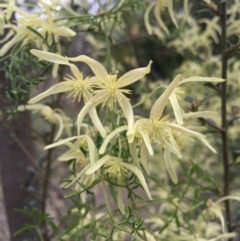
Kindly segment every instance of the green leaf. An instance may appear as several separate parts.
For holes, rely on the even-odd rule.
[[[28,230],[31,230],[37,228],[35,225],[27,224],[25,224],[24,227],[21,228],[14,233],[14,236],[16,236]]]
[[[14,237],[30,229],[29,228],[28,226],[25,226],[23,227],[14,233]]]
[[[49,221],[49,224],[54,234],[56,234],[58,232],[58,228],[54,222],[53,221]]]

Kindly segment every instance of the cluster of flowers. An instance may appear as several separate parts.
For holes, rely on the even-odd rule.
[[[181,80],[181,75],[176,76],[169,86],[162,86],[166,89],[161,96],[155,101],[151,108],[149,118],[142,118],[134,115],[133,109],[129,99],[124,95],[132,92],[124,88],[140,79],[150,72],[151,62],[145,67],[132,70],[118,78],[117,73],[113,75],[108,73],[102,65],[93,59],[83,55],[73,58],[62,57],[60,55],[38,50],[31,50],[31,53],[43,60],[58,64],[68,65],[74,76],[67,76],[64,81],[53,86],[49,89],[30,100],[25,109],[39,109],[46,118],[54,123],[59,119],[59,114],[51,110],[49,106],[34,104],[50,95],[63,92],[70,92],[69,95],[80,101],[83,96],[84,105],[77,118],[77,125],[78,135],[65,139],[46,147],[46,149],[54,147],[71,141],[76,140],[67,153],[68,158],[64,154],[64,160],[71,159],[70,157],[80,155],[82,160],[83,153],[79,150],[80,143],[87,142],[89,157],[89,162],[77,176],[72,181],[68,186],[75,182],[80,178],[84,176],[94,175],[91,179],[93,182],[95,174],[100,175],[99,169],[104,166],[105,172],[118,179],[122,182],[129,171],[135,174],[151,200],[151,196],[141,169],[141,165],[149,175],[148,162],[148,155],[154,155],[154,144],[157,144],[157,148],[163,150],[163,156],[166,168],[173,182],[177,183],[177,176],[172,164],[171,153],[180,158],[182,157],[181,151],[176,138],[179,135],[186,135],[190,138],[195,138],[202,142],[214,152],[216,152],[207,141],[205,135],[192,130],[183,126],[183,118],[204,117],[212,114],[212,112],[207,111],[184,113],[179,106],[178,99],[179,86],[187,82],[199,81],[221,82],[225,80],[218,78],[192,77]],[[102,103],[102,108],[107,107],[110,111],[118,113],[118,118],[122,115],[121,110],[126,120],[127,124],[108,131],[108,134],[97,114],[96,107]],[[132,163],[127,160],[121,158],[121,141],[119,138],[119,152],[118,156],[111,156],[111,148],[107,148],[110,141],[121,133],[126,131],[127,141],[131,155]],[[80,135],[80,130],[84,117],[88,113],[96,129],[105,140],[98,151],[91,137],[91,132],[84,135]],[[95,76],[84,78],[82,74],[76,66],[70,62],[80,61],[86,63],[92,70]],[[165,115],[163,113],[169,99],[172,106],[175,118],[171,120],[169,114]],[[122,203],[119,199],[119,206],[122,212],[125,212]],[[140,145],[140,156],[137,154],[136,147]],[[22,105],[18,110],[23,110]],[[63,125],[63,121],[58,122]],[[60,130],[64,130],[61,125]],[[102,155],[99,159],[99,154]]]

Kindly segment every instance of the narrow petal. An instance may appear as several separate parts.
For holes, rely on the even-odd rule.
[[[150,173],[148,159],[149,155],[148,157],[148,151],[146,146],[145,143],[142,142],[141,146],[140,147],[140,152],[141,150],[140,156],[141,154],[140,161],[140,162],[142,165],[147,174],[150,175]]]
[[[146,146],[150,155],[153,155],[154,154],[151,143],[148,133],[144,131],[140,131],[140,133],[142,136]]]
[[[12,47],[14,45],[23,38],[22,37],[22,36],[18,34],[16,36],[9,41],[6,42],[2,47],[0,51],[0,56],[4,56]]]
[[[33,98],[28,101],[28,104],[33,104],[40,101],[41,100],[51,95],[64,92],[70,91],[72,88],[65,82],[61,82],[63,83],[59,83],[51,87],[47,90],[45,91]]]
[[[159,25],[163,30],[166,34],[167,35],[169,35],[169,31],[168,29],[162,20],[161,16],[160,5],[161,4],[157,4],[154,9],[154,15]]]
[[[80,158],[82,159],[86,159],[86,158],[82,152],[80,151],[82,150],[78,150],[78,151],[67,153],[64,154],[58,157],[58,160],[61,161],[68,161],[72,159]]]
[[[31,53],[37,57],[41,59],[39,60],[44,60],[50,62],[58,64],[70,65],[67,58],[57,54],[51,53],[46,51],[42,51],[34,49],[30,50]]]
[[[132,106],[130,103],[130,102],[123,94],[119,93],[116,97],[117,97],[118,102],[127,120],[128,124],[128,128],[127,135],[131,135],[133,134],[134,126],[134,116]]]
[[[128,72],[121,77],[117,80],[118,88],[121,88],[131,84],[141,79],[147,74],[151,71],[151,67],[152,61],[150,61],[147,67],[139,68],[132,70]]]
[[[58,114],[55,113],[55,117],[57,118],[59,126],[59,128],[54,139],[54,141],[58,140],[61,135],[63,131],[64,126],[62,117]]]
[[[4,38],[0,40],[0,43],[4,43],[5,42],[14,35],[14,32],[13,31],[9,31]],[[0,35],[1,35],[1,34],[0,33]]]
[[[202,134],[188,129],[184,127],[174,123],[169,123],[168,126],[174,129],[189,135],[199,139],[200,138],[206,138],[206,136]]]
[[[225,240],[228,240],[233,238],[237,236],[238,235],[234,232],[230,233],[226,233],[218,235],[217,237],[210,240],[209,241]]]
[[[176,27],[177,29],[178,27],[178,25],[176,20],[175,17],[173,9],[173,0],[167,0],[168,4],[168,11],[171,19]]]
[[[128,128],[128,126],[123,126],[119,127],[113,131],[107,136],[102,144],[102,145],[99,151],[99,154],[103,154],[105,151],[108,144],[112,139],[114,137],[119,133],[123,131],[126,131]]]
[[[84,55],[80,55],[80,56],[73,58],[68,58],[69,60],[74,62],[78,61],[86,63],[92,70],[96,76],[98,78],[104,81],[108,82],[109,76],[105,68],[98,62],[93,59],[88,57]]]
[[[69,142],[73,140],[77,139],[82,136],[73,136],[75,137],[70,137],[59,141],[55,143],[53,143],[44,147],[45,150],[50,149],[57,146],[64,144],[67,142]]]
[[[217,153],[216,151],[210,144],[206,139],[200,138],[199,140],[212,151],[212,152]]]
[[[211,111],[198,111],[196,112],[191,112],[182,114],[182,116],[184,119],[193,118],[204,118],[215,117],[219,116],[219,113]]]
[[[225,81],[225,80],[221,78],[209,77],[204,77],[194,76],[192,77],[191,77],[181,80],[179,84],[180,85],[187,82],[211,82],[220,83]]]
[[[189,9],[188,4],[189,0],[184,0],[184,12],[186,21],[188,21],[189,17]]]
[[[230,196],[225,196],[217,200],[216,203],[217,204],[226,200],[229,200],[240,201],[240,197],[236,196],[228,195]]]
[[[84,175],[85,175],[86,171],[90,168],[90,165],[86,165],[88,166],[85,166],[75,178],[66,186],[64,187],[67,188],[78,180]]]
[[[126,163],[122,163],[123,166],[135,174],[139,180],[143,188],[148,196],[149,199],[152,200],[152,198],[146,183],[144,176],[140,170],[135,166],[131,164]]]
[[[133,160],[133,164],[138,168],[140,169],[141,168],[140,165],[140,158],[138,157],[138,153],[137,146],[135,142],[131,142],[133,143],[129,143],[129,149],[131,156]]]
[[[106,132],[97,114],[96,108],[95,107],[91,109],[91,111],[90,109],[88,113],[94,125],[99,132],[100,134],[103,138],[106,137]]]
[[[90,110],[94,108],[102,102],[104,101],[103,97],[105,96],[105,93],[100,93],[96,95],[89,100],[84,106],[78,115],[77,120],[77,128],[78,134],[80,133],[80,129],[82,124],[82,122],[85,116]],[[103,130],[99,130],[100,134],[102,131]],[[97,129],[97,126],[96,127]]]
[[[118,189],[117,201],[120,212],[124,215],[125,215],[125,207],[123,203],[122,196],[123,198],[123,188],[121,187],[116,188]]]
[[[89,135],[86,135],[86,139],[88,144],[88,148],[90,159],[90,163],[93,165],[96,161],[98,157],[97,153],[97,149],[92,139]]]
[[[102,167],[110,158],[111,160],[111,156],[107,155],[103,157],[95,163],[95,164],[90,167],[86,173],[86,175],[88,175],[92,174]]]
[[[164,109],[170,96],[174,89],[179,83],[181,78],[181,75],[177,75],[164,92],[160,97],[156,100],[151,109],[150,115],[150,119],[158,121],[162,115]]]
[[[178,180],[175,169],[173,167],[171,159],[171,154],[169,150],[167,149],[165,149],[164,152],[164,161],[166,169],[170,176],[174,184],[175,184],[179,181]]]
[[[166,141],[164,141],[164,147],[163,145],[164,148],[169,150],[171,152],[177,156],[181,159],[182,158],[181,153],[178,152],[178,151],[173,145]]]
[[[173,92],[172,92],[169,98],[170,101],[173,109],[176,120],[179,125],[182,125],[183,123],[183,121],[180,107],[175,93]]]
[[[32,110],[41,110],[39,109],[44,108],[44,105],[42,104],[35,104],[33,105],[22,105],[18,106],[17,110],[19,111]]]
[[[169,135],[169,139],[171,144],[177,152],[177,156],[180,158],[182,158],[181,153],[181,151],[178,145],[173,136],[171,132],[169,132],[168,135]]]
[[[89,115],[94,125],[99,132],[102,137],[105,138],[106,136],[106,132],[99,118],[97,113],[96,108],[92,108],[94,109],[89,110]],[[90,100],[93,96],[88,92],[84,92],[87,94],[83,96],[85,104],[86,102],[87,104],[88,100]],[[80,77],[79,75],[81,75],[81,72],[77,73],[78,72],[74,73],[74,74],[77,79],[77,76]]]
[[[144,23],[146,28],[149,35],[152,35],[152,29],[151,25],[149,21],[149,16],[150,12],[155,5],[156,3],[154,2],[150,4],[146,11],[144,15]]]
[[[68,37],[72,37],[76,35],[76,32],[75,32],[69,28],[62,26],[61,27],[57,27],[54,32],[56,34],[60,36]]]

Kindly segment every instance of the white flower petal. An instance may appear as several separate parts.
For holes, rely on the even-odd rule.
[[[121,93],[120,92],[117,96],[117,100],[127,120],[128,124],[128,128],[127,135],[131,135],[133,134],[134,126],[134,116],[132,106],[130,103],[130,101]]]
[[[64,126],[62,117],[58,114],[56,113],[54,114],[58,121],[59,127],[59,128],[54,139],[55,142],[61,135],[63,131]]]
[[[53,143],[44,147],[45,150],[58,146],[67,143],[65,142],[69,142],[73,140],[77,139],[81,137],[84,137],[82,136],[72,136],[74,137],[70,137],[59,141],[55,143]]]
[[[173,9],[173,0],[167,0],[168,4],[168,11],[171,19],[176,27],[177,29],[178,27],[178,26],[177,22],[175,18],[175,15]]]
[[[167,35],[169,35],[169,31],[165,24],[164,23],[161,18],[161,13],[160,8],[161,10],[161,6],[160,4],[156,4],[155,8],[154,9],[154,15],[159,25]]]
[[[88,57],[84,55],[80,55],[80,56],[73,58],[68,58],[69,60],[74,62],[79,61],[86,63],[92,70],[98,79],[100,79],[108,83],[109,76],[107,72],[103,66],[99,63],[93,59]]]
[[[66,83],[62,82],[63,83],[59,83],[51,87],[47,90],[45,91],[33,98],[28,101],[28,104],[33,104],[51,95],[64,92],[70,91],[72,88],[68,85]]]
[[[88,150],[90,158],[90,163],[93,165],[96,161],[98,158],[97,149],[92,139],[89,135],[86,135],[86,139],[88,144]]]
[[[180,85],[187,82],[211,82],[220,83],[225,81],[224,79],[220,78],[210,77],[206,77],[194,76],[192,77],[186,78],[180,81],[179,85]]]
[[[144,131],[139,131],[142,136],[146,146],[150,155],[153,155],[154,154],[151,143],[148,133]]]
[[[99,151],[99,154],[103,154],[105,151],[108,144],[112,139],[115,136],[119,133],[123,131],[126,131],[128,128],[128,126],[123,126],[119,127],[113,131],[105,138]]]
[[[76,32],[75,32],[69,28],[62,26],[61,27],[57,27],[54,32],[56,34],[60,36],[68,37],[72,37],[76,35]]]
[[[175,93],[173,91],[169,97],[169,99],[171,103],[174,113],[176,120],[179,125],[182,125],[183,123],[183,121],[180,107]]]
[[[128,169],[136,175],[140,182],[143,187],[143,188],[147,194],[149,199],[152,200],[152,198],[146,183],[144,176],[140,170],[135,166],[131,164],[125,163],[123,161],[122,165],[126,168]]]
[[[75,178],[66,186],[64,187],[67,188],[78,180],[84,175],[85,175],[86,171],[90,168],[90,165],[86,165],[88,166],[85,166]]]
[[[117,201],[120,212],[124,215],[125,215],[125,206],[124,206],[122,198],[123,194],[123,188],[121,187],[116,188],[118,189]]]
[[[151,109],[150,115],[150,119],[158,121],[161,116],[169,98],[169,97],[173,91],[175,87],[179,84],[181,77],[181,75],[177,75],[164,92],[160,97],[156,100]]]
[[[42,51],[34,49],[30,50],[31,53],[37,57],[41,59],[39,60],[44,60],[50,62],[58,64],[70,65],[70,63],[69,63],[67,58],[57,54],[51,53],[46,51]]]
[[[11,39],[11,40],[6,42],[1,48],[0,52],[0,56],[4,56],[12,47],[14,45],[22,39],[22,36],[18,34],[16,36]]]
[[[99,132],[100,134],[103,138],[106,137],[106,131],[103,126],[97,114],[96,108],[95,107],[91,109],[91,111],[90,109],[88,113],[94,125]]]
[[[99,93],[90,99],[84,106],[78,115],[77,120],[77,130],[78,134],[80,133],[80,129],[82,124],[82,122],[85,116],[88,112],[92,111],[91,112],[90,114],[91,116],[91,120],[93,117],[93,123],[98,123],[99,119],[97,115],[96,116],[92,110],[94,108],[102,102],[103,100],[102,98],[104,97],[105,93]],[[103,137],[107,136],[106,135],[105,130],[103,132],[102,128],[102,124],[100,129],[98,129],[98,130]],[[99,128],[99,124],[98,126],[94,126],[97,128]]]
[[[112,158],[111,156],[107,155],[103,157],[99,160],[93,165],[90,167],[86,173],[86,175],[89,175],[95,172],[103,166],[106,162]]]
[[[151,71],[151,67],[152,61],[150,61],[147,67],[139,68],[132,70],[128,72],[118,79],[117,82],[118,88],[121,88],[131,84],[141,79],[147,74]]]
[[[174,129],[189,135],[199,139],[202,138],[206,138],[206,136],[202,134],[188,129],[184,127],[174,123],[169,123],[168,126]]]
[[[215,117],[219,116],[219,113],[211,111],[198,111],[196,112],[191,112],[182,114],[182,116],[184,119],[193,118],[204,118]]]
[[[149,16],[150,12],[155,5],[155,2],[154,2],[150,4],[146,11],[144,15],[144,23],[146,28],[149,35],[152,35],[152,28],[149,21]]]
[[[164,161],[166,169],[170,176],[174,184],[175,182],[175,185],[178,181],[178,180],[175,169],[173,167],[171,159],[171,154],[169,150],[168,149],[164,149]]]
[[[206,139],[202,138],[198,139],[213,152],[216,153],[218,152],[210,145],[210,144]]]

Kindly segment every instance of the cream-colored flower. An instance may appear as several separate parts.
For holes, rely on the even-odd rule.
[[[78,133],[84,117],[90,110],[100,104],[104,106],[107,105],[109,109],[115,108],[117,103],[118,103],[124,114],[127,120],[128,124],[128,135],[132,134],[134,122],[133,117],[133,112],[132,107],[128,98],[123,94],[130,94],[130,90],[126,89],[121,89],[133,83],[142,78],[149,73],[152,61],[150,61],[147,67],[139,68],[130,71],[119,78],[117,78],[117,72],[113,75],[109,75],[105,69],[101,64],[94,60],[86,56],[82,55],[75,58],[69,58],[69,60],[74,62],[79,61],[86,63],[92,70],[96,76],[95,86],[99,89],[95,91],[96,95],[95,95],[88,101],[80,112],[77,119]]]
[[[62,27],[63,23],[55,22],[53,18],[53,14],[50,9],[48,5],[40,1],[43,8],[39,13],[31,14],[27,12],[21,11],[17,11],[20,15],[15,24],[5,24],[4,27],[6,29],[10,29],[10,30],[6,37],[0,42],[5,43],[0,52],[0,56],[4,55],[16,44],[22,42],[22,46],[30,43],[34,44],[36,47],[44,50],[48,50],[53,43],[56,44],[57,50],[59,54],[61,49],[60,47],[59,38],[62,37],[72,37],[76,35],[76,32],[67,27],[63,26]],[[58,66],[59,65],[55,64],[52,72],[54,77],[57,77]],[[7,15],[11,15],[10,14],[15,8],[13,4],[9,6]],[[43,18],[43,12],[46,15]]]
[[[114,156],[106,155],[99,160],[86,171],[86,175],[88,175],[92,174],[98,170],[103,166],[105,167],[105,173],[106,173],[110,176],[116,178],[117,180],[122,179],[126,177],[128,171],[129,171],[136,175],[142,186],[148,196],[149,199],[152,199],[151,195],[149,191],[144,177],[142,173],[137,167],[132,164],[131,164],[124,162],[120,159]]]
[[[53,124],[58,124],[59,126],[59,128],[56,135],[54,139],[56,141],[61,135],[65,126],[68,128],[68,125],[72,122],[68,119],[66,119],[66,116],[63,116],[62,113],[57,110],[52,109],[50,106],[41,104],[36,104],[32,105],[24,105],[18,106],[17,110],[19,111],[23,111],[28,110],[32,111],[36,113],[38,112],[48,121]]]
[[[66,92],[70,92],[68,96],[71,96],[79,101],[83,98],[85,105],[92,97],[93,87],[95,82],[95,78],[90,78],[88,77],[84,79],[82,74],[79,70],[74,64],[70,64],[67,58],[57,54],[51,53],[45,51],[33,50],[29,51],[34,55],[43,60],[57,64],[69,65],[74,76],[75,77],[69,76],[65,77],[65,81],[57,84],[53,86],[44,92],[35,97],[31,99],[28,103],[32,104],[37,102],[53,94],[61,93]],[[95,107],[93,107],[88,112],[91,119],[94,124],[102,136],[102,137],[106,137],[106,132],[102,125],[101,121],[100,121],[96,111]],[[78,127],[80,130],[80,125]]]
[[[167,8],[171,19],[172,21],[178,29],[178,25],[174,15],[173,8],[173,1],[171,0],[156,0],[151,4],[150,4],[145,13],[144,17],[144,21],[148,34],[152,35],[154,32],[154,27],[152,27],[149,20],[149,16],[152,9],[153,9],[154,16],[157,22],[161,28],[165,33],[165,34],[169,35],[169,31],[165,24],[164,23],[161,17],[162,12]],[[161,38],[164,38],[164,35],[161,30],[159,30],[160,34],[157,35]]]

